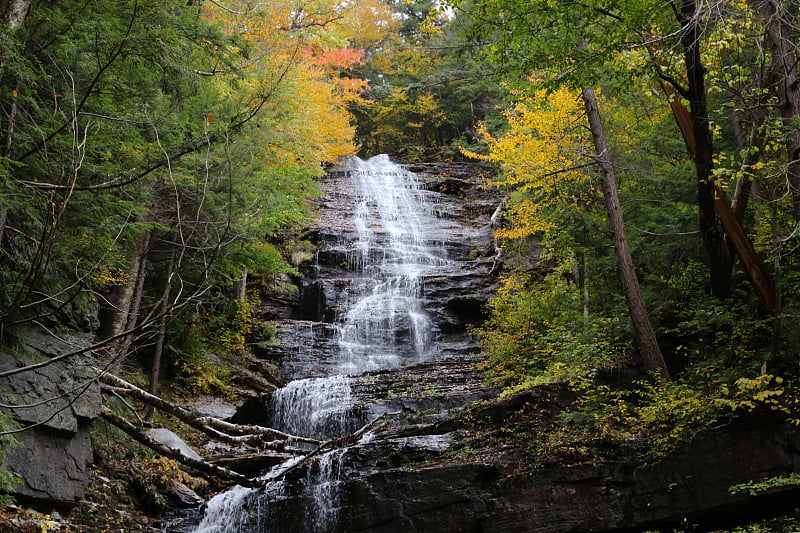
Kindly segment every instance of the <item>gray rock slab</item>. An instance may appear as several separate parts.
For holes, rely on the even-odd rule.
[[[159,443],[179,452],[186,457],[197,460],[202,460],[202,457],[185,443],[180,437],[170,430],[163,428],[153,428],[145,432],[148,436]]]

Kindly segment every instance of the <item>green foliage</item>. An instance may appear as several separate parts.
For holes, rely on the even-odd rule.
[[[207,305],[202,314],[182,317],[171,324],[166,359],[170,374],[178,385],[193,393],[225,392],[228,387],[229,370],[224,361],[231,359],[236,360],[241,358],[245,349],[246,337],[251,333],[254,323],[253,311],[258,301],[257,295],[250,293],[244,302],[223,298],[214,305]]]
[[[586,385],[574,408],[559,416],[564,423],[573,425],[576,431],[592,437],[608,438],[620,441],[636,439],[646,442],[646,455],[651,458],[663,457],[714,425],[723,413],[722,407],[713,401],[710,393],[681,382],[633,382],[630,387],[615,390],[608,386]]]
[[[197,323],[187,323],[183,321],[174,321],[171,327],[165,362],[168,368],[168,375],[173,378],[176,384],[191,394],[198,394],[221,393],[227,390],[227,383],[228,375],[227,370],[214,355],[209,351],[201,329]]]
[[[750,481],[746,483],[739,484],[729,487],[729,493],[734,494],[745,492],[754,497],[759,494],[771,490],[769,489],[791,486],[796,486],[800,485],[800,474],[796,473],[791,473],[787,476],[780,476],[768,478],[758,481]]]
[[[712,360],[725,361],[731,371],[725,379],[735,379],[738,375],[755,371],[766,361],[771,359],[771,338],[773,334],[773,319],[762,314],[746,300],[735,300],[721,301],[709,295],[705,282],[705,266],[691,261],[683,271],[670,280],[669,285],[673,290],[673,307],[665,322],[671,322],[675,325],[664,330],[679,343],[675,351],[689,362],[699,362]]]
[[[216,307],[213,311],[200,317],[200,327],[207,345],[212,351],[225,354],[238,354],[244,351],[245,337],[251,332],[253,324],[253,312],[259,300],[256,295],[250,294],[244,302],[229,300]]]
[[[490,303],[490,319],[478,330],[488,357],[487,369],[490,377],[500,384],[517,388],[548,381],[577,379],[595,374],[597,370],[618,364],[625,359],[627,348],[619,339],[621,335],[616,319],[582,315],[581,291],[557,274],[547,276],[543,281],[534,281],[528,276],[520,274],[505,279],[503,286]]]
[[[2,460],[4,455],[11,447],[20,446],[20,444],[13,436],[13,434],[0,435],[0,506],[10,505],[14,500],[9,494],[14,491],[14,486],[22,482],[14,473],[9,471],[4,465]],[[20,424],[15,421],[12,416],[4,412],[0,412],[0,432],[12,431],[21,428]]]
[[[370,80],[371,85],[363,100],[350,107],[357,119],[357,140],[361,146],[361,155],[369,156],[384,152],[396,155],[407,161],[460,159],[458,146],[471,146],[474,142],[477,122],[498,116],[495,106],[505,98],[505,92],[496,80],[486,74],[486,68],[476,61],[468,44],[456,34],[463,12],[444,16],[441,7],[436,7],[426,0],[407,2],[391,2],[392,7],[400,13],[401,27],[368,50],[366,64],[355,70],[359,76]]]
[[[786,391],[786,385],[782,377],[768,374],[762,374],[755,378],[742,377],[736,380],[732,388],[723,385],[722,391],[726,396],[715,400],[718,405],[729,408],[733,411],[743,411],[750,412],[760,407],[768,407],[773,411],[780,411],[788,415],[798,416],[792,410],[793,400],[785,395]],[[798,424],[800,420],[794,419],[793,423]]]

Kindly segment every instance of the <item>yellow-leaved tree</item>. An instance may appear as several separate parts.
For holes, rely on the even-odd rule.
[[[515,90],[516,104],[503,113],[509,123],[508,131],[498,135],[492,135],[484,123],[476,129],[488,147],[488,154],[462,150],[465,155],[497,164],[502,170],[501,176],[489,181],[489,185],[508,193],[507,210],[509,224],[498,230],[497,237],[509,239],[535,237],[565,243],[565,234],[577,230],[568,240],[572,242],[566,255],[572,255],[581,244],[581,235],[586,231],[575,225],[577,218],[583,217],[597,205],[599,193],[589,174],[583,170],[591,164],[582,152],[588,143],[588,133],[581,123],[583,119],[583,109],[577,92],[564,88],[549,92],[542,89],[529,94]]]
[[[646,310],[628,246],[626,233],[613,165],[607,144],[595,92],[591,87],[583,87],[579,93],[564,86],[552,92],[539,89],[529,96],[522,92],[517,92],[518,103],[506,114],[509,124],[509,132],[494,138],[483,128],[489,150],[489,155],[467,154],[500,164],[504,171],[502,178],[491,183],[510,189],[509,204],[511,227],[500,231],[499,236],[509,238],[536,236],[549,237],[548,250],[577,258],[576,279],[586,295],[585,278],[585,261],[576,247],[589,222],[582,214],[589,212],[590,204],[597,196],[592,179],[599,183],[617,263],[616,268],[629,311],[636,341],[646,369],[668,380],[669,375]],[[579,125],[588,119],[588,135]],[[584,314],[588,314],[587,299],[584,297]]]

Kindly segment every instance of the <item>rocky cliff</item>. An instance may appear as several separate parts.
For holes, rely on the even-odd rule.
[[[493,395],[475,371],[478,348],[468,328],[483,321],[484,306],[497,288],[498,265],[490,218],[499,204],[496,195],[482,187],[483,174],[490,172],[480,165],[451,163],[409,166],[416,175],[427,201],[434,207],[438,218],[426,228],[430,239],[443,244],[448,260],[421,279],[423,305],[434,325],[437,356],[402,369],[383,370],[365,374],[356,381],[355,388],[364,420],[383,411],[399,409],[410,416],[424,411],[432,413],[440,408],[462,406],[472,400]],[[322,197],[315,203],[318,217],[305,236],[319,247],[316,255],[301,266],[304,275],[299,284],[299,294],[291,313],[285,312],[282,301],[267,302],[261,308],[261,318],[276,320],[280,344],[256,344],[250,348],[264,360],[279,366],[286,380],[326,376],[335,372],[339,347],[335,341],[336,330],[333,324],[340,306],[347,297],[357,265],[353,265],[352,242],[356,239],[353,219],[357,193],[346,171],[332,169],[321,182]],[[397,336],[407,335],[400,326]]]
[[[348,448],[339,459],[342,472],[336,499],[337,532],[448,532],[547,533],[667,530],[684,527],[701,529],[726,525],[781,510],[792,510],[800,493],[797,488],[780,489],[755,497],[746,493],[730,494],[730,486],[798,470],[800,460],[796,430],[767,416],[739,420],[704,435],[661,461],[646,461],[635,443],[592,442],[590,451],[566,448],[547,454],[531,454],[523,442],[499,444],[489,433],[503,430],[505,422],[525,410],[537,410],[542,424],[552,423],[551,417],[571,401],[569,392],[558,386],[540,388],[475,411],[470,417],[488,420],[484,445],[467,448],[458,443],[476,429],[466,421],[390,430],[371,442]],[[313,493],[302,483],[294,482],[285,497],[272,503],[271,525],[279,531],[308,531],[307,509],[313,509]]]

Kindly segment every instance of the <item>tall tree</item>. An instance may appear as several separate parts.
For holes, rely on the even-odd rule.
[[[614,49],[604,50],[592,40],[597,36],[603,45],[621,47],[605,34],[599,34],[599,28],[607,18],[616,21],[605,9],[597,13],[588,5],[571,3],[555,6],[547,2],[520,5],[477,1],[473,3],[457,3],[456,6],[472,10],[476,19],[473,29],[481,39],[491,38],[492,44],[488,46],[489,59],[507,72],[527,76],[533,74],[545,84],[552,86],[562,82],[580,89],[584,103],[596,152],[593,157],[599,168],[608,221],[612,232],[612,241],[617,258],[617,268],[637,341],[637,346],[648,369],[668,379],[667,368],[657,343],[641,293],[628,246],[626,232],[617,190],[614,171],[593,87],[603,75],[599,72],[591,72],[587,65],[602,66],[604,56],[609,60]]]
[[[800,76],[797,65],[800,58],[798,47],[799,25],[798,8],[795,2],[779,0],[761,0],[752,2],[761,14],[769,42],[772,59],[773,88],[778,97],[780,113],[784,128],[783,136],[787,155],[786,174],[793,201],[793,213],[795,221],[800,221],[800,128],[797,123],[800,118]]]
[[[627,235],[612,162],[594,89],[584,86],[581,91],[596,153],[593,158],[598,164],[605,206],[612,235],[612,241],[617,261],[620,280],[630,314],[637,345],[647,370],[666,380],[670,379],[669,373],[650,321],[629,249]]]
[[[36,323],[61,324],[94,332],[98,343],[106,343],[119,356],[160,336],[165,355],[170,353],[170,320],[195,321],[196,314],[214,308],[245,270],[266,278],[292,270],[271,240],[282,228],[298,226],[308,215],[308,199],[315,194],[314,178],[323,172],[324,164],[355,152],[347,102],[360,92],[358,82],[346,81],[342,62],[322,60],[339,50],[359,58],[335,23],[343,18],[343,7],[329,2],[291,6],[236,1],[228,6],[181,2],[143,3],[132,0],[35,3],[24,25],[12,32],[0,32],[0,89],[6,97],[0,100],[0,191],[0,212],[5,216],[0,244],[0,337]],[[165,258],[174,258],[171,277],[164,281]]]

